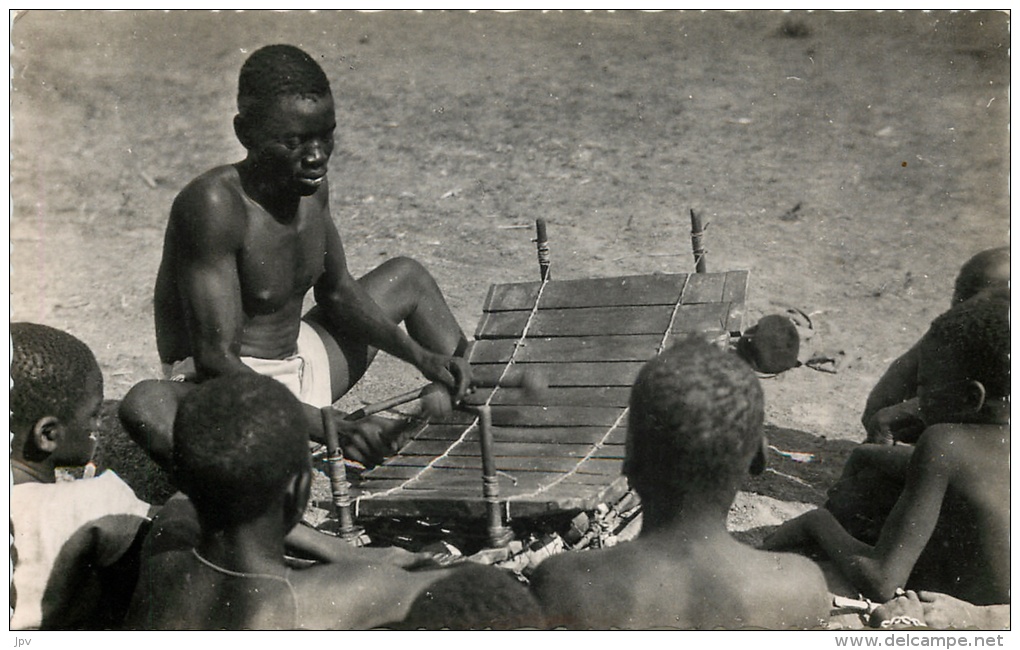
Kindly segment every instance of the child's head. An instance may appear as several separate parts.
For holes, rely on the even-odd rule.
[[[11,455],[16,459],[31,462],[47,462],[51,467],[81,465],[90,460],[94,447],[93,434],[103,399],[103,378],[93,353],[83,342],[68,333],[43,325],[31,323],[11,323],[10,330],[12,349],[10,407],[10,424],[13,437]]]
[[[1000,247],[983,251],[975,255],[963,265],[956,279],[952,303],[954,305],[964,302],[978,293],[987,290],[1008,292],[1010,276],[1010,252],[1009,247]]]
[[[626,457],[624,471],[643,499],[694,492],[717,492],[734,491],[762,450],[763,394],[755,373],[742,359],[692,336],[676,344],[646,364],[640,372],[631,392]]]
[[[962,303],[935,319],[921,343],[918,374],[918,395],[923,418],[928,425],[947,422],[967,422],[982,421],[997,418],[995,404],[1008,406],[1010,391],[1010,350],[1009,301],[991,294]]]
[[[328,161],[333,149],[333,132],[336,126],[334,105],[328,79],[319,64],[306,53],[291,45],[271,45],[255,51],[245,62],[240,72],[237,102],[239,112],[234,121],[236,135],[249,153],[249,158],[260,171],[263,180],[279,185],[273,189],[289,194],[312,195],[324,182]]]
[[[173,427],[173,475],[179,487],[192,500],[203,526],[221,529],[256,520],[275,505],[284,505],[288,529],[298,522],[307,502],[311,469],[305,416],[299,401],[278,381],[252,373],[239,373],[203,382],[181,400]]]
[[[488,566],[467,563],[431,585],[414,600],[406,619],[394,627],[401,630],[438,629],[463,630],[507,630],[544,627],[541,607],[530,591],[507,571]]]

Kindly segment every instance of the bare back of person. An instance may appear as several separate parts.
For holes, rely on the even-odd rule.
[[[281,566],[272,573],[245,573],[229,571],[203,558],[193,548],[162,553],[150,559],[139,582],[139,589],[127,622],[129,628],[157,630],[297,630],[367,629],[403,619],[415,598],[429,585],[448,574],[450,570],[412,573],[387,564],[368,564],[362,560],[343,561],[296,568]]]
[[[296,629],[298,622],[297,600],[284,578],[251,575],[247,577],[225,575],[202,565],[191,551],[180,550],[162,554],[149,562],[140,578],[136,600],[127,622],[128,628],[155,630],[196,630],[241,629],[276,630]]]
[[[1010,535],[1010,433],[1008,424],[941,424],[929,429],[923,436],[932,453],[944,460],[949,482],[937,525],[910,583],[926,589],[942,591],[976,604],[1009,603]]]
[[[790,554],[762,552],[743,545],[727,536],[707,541],[679,543],[671,536],[645,537],[605,550],[555,556],[542,564],[532,583],[546,607],[560,599],[556,594],[563,594],[564,611],[546,611],[550,624],[577,629],[641,629],[664,628],[695,629],[738,629],[742,628],[799,629],[818,627],[827,611],[827,592],[820,569],[807,559]]]
[[[269,359],[284,358],[294,353],[300,325],[304,298],[324,271],[326,221],[329,217],[325,184],[313,195],[301,198],[294,216],[288,220],[278,219],[247,194],[235,164],[213,168],[188,185],[179,195],[171,211],[154,297],[158,349],[162,362],[169,363],[194,355],[194,347],[190,334],[192,317],[183,299],[180,284],[184,266],[208,262],[198,258],[199,245],[213,237],[223,249],[219,256],[234,265],[244,320],[236,338],[237,355]]]

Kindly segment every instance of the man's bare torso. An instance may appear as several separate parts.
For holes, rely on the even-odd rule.
[[[301,199],[296,212],[289,220],[277,219],[245,193],[236,167],[229,165],[216,168],[199,177],[181,192],[172,210],[164,244],[163,255],[155,289],[155,312],[158,349],[163,362],[171,362],[193,355],[189,326],[190,310],[181,293],[183,265],[193,262],[190,242],[208,232],[211,236],[223,227],[238,237],[234,257],[243,313],[243,323],[236,342],[238,355],[270,359],[286,357],[294,353],[305,296],[323,273],[327,222],[329,215],[325,185],[314,195]],[[192,205],[201,204],[202,195],[220,197],[217,213],[199,215],[185,215]]]

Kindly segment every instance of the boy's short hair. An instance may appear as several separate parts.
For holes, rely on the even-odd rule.
[[[957,305],[934,320],[926,336],[932,342],[936,345],[940,356],[951,356],[960,369],[966,373],[966,379],[979,381],[984,386],[987,396],[993,398],[1009,397],[1010,393],[1010,346],[1009,301],[995,295],[970,300]]]
[[[1008,246],[985,250],[975,255],[962,266],[955,282],[953,298],[954,304],[968,300],[976,294],[987,289],[999,290],[1004,289],[1008,292],[1009,282],[1010,251]]]
[[[414,600],[406,618],[394,627],[402,630],[439,629],[462,630],[507,630],[544,627],[541,606],[529,590],[508,572],[494,567],[468,563],[431,585]]]
[[[55,416],[63,420],[71,419],[86,397],[86,379],[91,372],[97,376],[102,387],[102,374],[93,353],[87,345],[72,335],[51,327],[35,323],[19,322],[10,324],[10,333],[12,349],[10,406],[12,422],[33,423],[46,416]]]
[[[180,488],[192,500],[203,523],[226,526],[253,520],[266,511],[271,502],[297,474],[310,465],[305,415],[299,401],[280,383],[273,379],[252,373],[239,373],[212,379],[201,384],[181,399],[173,428],[173,474]]]
[[[304,51],[291,45],[279,44],[264,47],[252,53],[242,66],[239,77],[237,104],[239,113],[249,119],[257,121],[276,98],[283,96],[323,96],[331,94],[330,84],[321,66]]]
[[[735,354],[723,351],[697,337],[691,337],[679,342],[646,364],[641,370],[631,392],[625,471],[632,480],[638,478],[638,484],[669,490],[694,485],[723,488],[732,486],[744,476],[761,444],[761,428],[764,416],[762,389],[752,369]]]

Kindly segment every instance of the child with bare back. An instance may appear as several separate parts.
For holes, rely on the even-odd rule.
[[[163,465],[170,463],[174,406],[196,382],[233,373],[258,373],[281,381],[303,402],[310,436],[323,440],[319,408],[334,403],[360,379],[380,349],[408,363],[428,379],[443,384],[459,399],[470,386],[470,369],[464,357],[468,343],[434,278],[422,265],[406,257],[392,258],[356,280],[348,269],[343,242],[330,210],[329,168],[337,119],[330,82],[318,62],[300,48],[282,44],[263,47],[250,54],[240,70],[234,131],[247,153],[243,161],[210,169],[183,188],[172,205],[154,292],[155,342],[168,379],[181,382],[147,380],[134,387],[122,402],[120,416],[129,434]],[[398,430],[348,423],[336,416],[346,457],[372,465],[391,453]],[[316,305],[303,314],[305,298],[311,292]]]
[[[848,459],[839,480],[829,489],[826,507],[849,532],[862,541],[874,543],[884,521],[894,505],[903,486],[907,465],[914,449],[913,445],[925,428],[917,399],[917,379],[921,339],[913,347],[893,362],[869,394],[862,421],[867,431],[866,443],[854,449]],[[985,250],[975,255],[962,266],[956,280],[951,305],[955,306],[970,300],[993,298],[1009,300],[1010,252],[1008,246]]]
[[[411,604],[432,584],[458,569],[409,572],[384,559],[375,560],[364,548],[344,553],[328,553],[314,564],[290,562],[285,557],[286,542],[304,512],[310,494],[311,466],[299,401],[280,382],[254,374],[237,374],[205,381],[182,398],[174,425],[173,472],[197,515],[199,531],[196,544],[174,526],[190,519],[170,503],[161,511],[146,542],[143,565],[126,626],[135,629],[365,629],[403,620],[410,612]]]
[[[763,470],[766,444],[762,434],[763,394],[752,369],[740,359],[694,337],[679,343],[645,365],[632,388],[624,471],[643,503],[642,528],[637,539],[608,549],[554,556],[543,562],[532,576],[532,587],[543,607],[549,625],[578,629],[605,628],[634,628],[730,629],[750,627],[781,629],[819,627],[828,614],[827,589],[820,569],[812,562],[796,555],[758,551],[734,540],[726,530],[726,515],[747,472]]]
[[[921,415],[926,426],[907,462],[905,486],[873,546],[852,537],[826,509],[815,510],[784,524],[765,541],[766,548],[781,550],[815,542],[867,597],[884,602],[892,598],[897,588],[906,587],[944,593],[977,605],[1009,604],[1010,429],[1009,300],[993,296],[961,303],[935,320],[919,346],[917,387]]]

